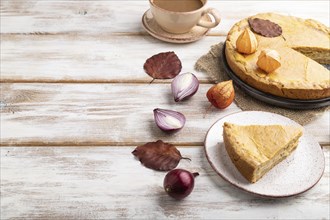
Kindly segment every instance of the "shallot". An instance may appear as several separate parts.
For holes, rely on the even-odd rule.
[[[167,173],[164,179],[163,186],[167,194],[172,197],[178,200],[182,199],[188,196],[192,191],[194,187],[194,178],[200,174],[196,172],[192,173],[183,169],[174,169]]]
[[[160,129],[164,131],[173,131],[180,130],[185,124],[186,120],[185,116],[181,113],[176,111],[164,109],[157,108],[153,110],[155,122]]]
[[[199,87],[199,82],[197,78],[194,74],[188,72],[186,73],[180,74],[175,77],[172,82],[171,85],[172,94],[173,94],[175,102],[178,102],[182,100],[190,97],[194,95],[197,91]]]

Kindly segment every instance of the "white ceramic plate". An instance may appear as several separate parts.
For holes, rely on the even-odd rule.
[[[247,181],[239,172],[234,165],[228,155],[223,142],[223,138],[222,134],[224,122],[228,122],[243,125],[255,124],[266,125],[274,124],[289,125],[299,125],[290,119],[280,115],[266,112],[256,111],[243,111],[243,112],[232,114],[220,119],[211,126],[206,136],[204,147],[207,158],[213,169],[223,178],[235,186],[248,192],[267,197],[288,197],[302,193],[310,189],[319,181],[323,174],[325,166],[325,161],[323,152],[317,141],[305,131],[299,142],[297,149],[291,155],[276,166],[258,181],[252,184]]]

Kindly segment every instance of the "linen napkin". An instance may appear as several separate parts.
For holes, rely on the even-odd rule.
[[[302,125],[304,125],[310,122],[318,116],[322,114],[330,109],[330,107],[323,107],[314,109],[304,110],[300,110],[278,107],[261,101],[245,93],[239,87],[235,86],[235,101],[238,107],[245,111],[264,111],[279,114],[289,118],[293,120]],[[230,79],[227,75],[224,68],[223,63],[223,51],[224,43],[222,42],[211,47],[210,51],[206,54],[199,58],[195,64],[195,70],[206,73],[212,80],[215,83]]]

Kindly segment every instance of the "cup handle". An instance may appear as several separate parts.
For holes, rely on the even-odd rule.
[[[207,14],[211,15],[214,19],[214,21],[210,22],[211,21],[206,21],[201,18],[197,24],[199,26],[207,28],[212,28],[217,26],[220,22],[221,21],[220,14],[216,9],[212,8],[207,8],[209,9],[204,10],[202,14],[202,18],[205,14]]]

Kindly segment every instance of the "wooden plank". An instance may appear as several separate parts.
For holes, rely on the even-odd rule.
[[[225,40],[225,37],[208,37],[192,44],[184,44],[184,45],[165,43],[150,36],[108,36],[104,35],[98,36],[58,35],[6,35],[1,37],[1,82],[62,82],[66,83],[71,82],[144,82],[148,83],[153,79],[144,72],[143,66],[146,60],[153,55],[161,52],[174,51],[178,56],[182,63],[182,72],[194,72],[201,82],[209,82],[210,78],[206,74],[194,71],[194,64],[200,57],[208,52],[211,46]]]
[[[141,24],[141,18],[145,11],[149,9],[148,1],[125,1],[126,5],[123,7],[122,1],[53,1],[32,1],[10,0],[3,0],[1,3],[1,33],[12,34],[58,34],[69,33],[86,34],[107,35],[115,33],[139,33],[146,34]],[[313,18],[329,25],[329,1],[306,1],[302,0],[298,1],[293,0],[289,1],[253,1],[222,1],[212,0],[208,2],[208,6],[216,8],[220,11],[222,18],[221,24],[210,32],[210,35],[225,35],[234,23],[243,18],[262,12],[273,12],[302,17],[303,18]]]
[[[201,86],[198,92],[192,99],[179,103],[174,102],[169,84],[40,84],[1,84],[3,106],[1,112],[1,136],[2,145],[90,145],[112,145],[130,143],[140,143],[160,139],[183,144],[202,144],[206,132],[216,119],[228,114],[242,111],[234,105],[222,111],[213,109],[203,118],[210,104],[205,95],[207,90],[211,85],[207,84]],[[154,123],[153,114],[153,108],[161,108],[177,110],[186,115],[187,121],[185,126],[180,132],[170,135],[160,131]]]
[[[322,136],[323,141],[319,142],[322,146],[325,145],[327,145],[326,146],[330,144],[330,111],[328,111],[326,112],[322,114],[322,113],[318,116],[313,121],[309,123],[304,126],[307,132],[308,132],[314,136],[318,141],[320,137],[318,137],[317,133],[320,132],[321,132],[323,137]],[[321,125],[321,124],[325,125],[320,127],[322,127],[320,131],[319,125]]]
[[[205,95],[211,84],[201,84],[198,92],[189,100],[178,103],[174,102],[169,84],[38,84],[1,84],[1,145],[60,145],[64,146],[75,145],[131,145],[161,139],[181,145],[202,145],[207,131],[212,124],[218,119],[229,114],[242,111],[234,104],[224,110],[212,109],[207,111],[210,105]],[[154,122],[153,113],[154,108],[172,109],[183,113],[187,119],[185,127],[179,132],[172,134],[167,134],[159,130]],[[306,131],[310,133],[322,144],[329,144],[329,111],[316,121],[306,126]]]
[[[162,42],[146,34],[139,35],[143,32],[140,22],[141,10],[148,7],[147,1],[128,1],[127,11],[129,15],[123,13],[126,8],[121,6],[122,1],[1,1],[1,8],[1,73],[0,82],[149,82],[150,78],[144,72],[142,66],[147,58],[160,52],[175,51],[183,62],[183,72],[194,72],[194,64],[200,56],[208,52],[211,45],[224,41],[227,32],[231,26],[241,18],[260,12],[270,11],[281,12],[285,14],[292,14],[291,7],[295,7],[295,15],[302,17],[311,17],[323,21],[329,21],[328,1],[290,1],[279,4],[269,1],[264,2],[258,1],[209,1],[210,5],[220,10],[224,7],[222,24],[210,34],[212,36],[191,44],[179,45]],[[210,78],[204,74],[196,72],[202,82],[209,82]],[[238,8],[242,9],[240,13],[235,13]],[[119,19],[124,14],[126,19]],[[104,25],[111,25],[111,27],[104,27]],[[90,13],[85,14],[90,8]],[[109,17],[110,21],[105,20]]]
[[[131,219],[165,219],[169,218],[184,219],[329,219],[329,171],[330,151],[328,147],[324,149],[326,168],[324,174],[319,183],[310,190],[296,197],[278,200],[261,198],[244,192],[227,183],[212,170],[205,157],[202,147],[194,147],[178,148],[183,155],[190,157],[192,161],[181,161],[178,167],[201,174],[196,179],[193,193],[182,201],[176,201],[167,196],[162,188],[163,180],[165,173],[153,171],[142,166],[131,154],[134,147],[105,147],[64,148],[58,147],[1,147],[1,219],[116,219],[120,218]]]

